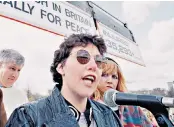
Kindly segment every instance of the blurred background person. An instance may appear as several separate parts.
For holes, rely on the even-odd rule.
[[[6,122],[7,122],[6,105],[4,104],[5,98],[4,90],[6,94],[6,90],[4,89],[10,90],[6,88],[12,87],[12,86],[16,81],[18,78],[20,74],[20,72],[24,65],[25,59],[20,53],[15,50],[11,49],[2,49],[4,50],[0,50],[0,127],[4,127]],[[8,93],[11,99],[13,96],[15,97],[15,94],[13,93]],[[14,98],[10,100],[14,100],[16,99]]]
[[[106,58],[108,59],[105,66],[103,66],[102,76],[98,86],[97,89],[93,95],[93,99],[99,102],[104,103],[103,100],[104,93],[109,89],[114,89],[121,92],[128,92],[125,82],[125,79],[121,71],[120,67],[117,62],[110,58]],[[129,106],[123,105],[125,106],[120,106],[112,108],[117,114],[119,116],[122,123],[124,127],[145,127],[153,127],[152,123],[150,121],[145,115],[141,108],[138,106]]]

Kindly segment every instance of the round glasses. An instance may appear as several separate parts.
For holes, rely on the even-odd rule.
[[[88,51],[84,50],[79,50],[78,52],[77,50],[76,57],[77,61],[81,64],[86,64],[90,61],[91,57],[91,56]],[[106,63],[106,59],[107,60],[104,56],[100,55],[96,55],[95,57],[94,55],[94,59],[96,64],[99,69],[102,69]]]

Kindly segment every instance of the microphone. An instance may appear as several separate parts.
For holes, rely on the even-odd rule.
[[[142,95],[127,93],[119,92],[113,89],[111,89],[107,90],[104,94],[104,102],[110,107],[114,107],[120,105],[131,105],[140,106],[146,108],[153,106],[157,106],[160,105],[166,107],[174,107],[174,98],[164,97],[149,95]]]
[[[169,116],[168,111],[166,108],[170,107],[174,107],[174,98],[164,97],[149,95],[142,95],[127,93],[119,92],[113,89],[108,89],[104,94],[104,100],[105,104],[112,108],[118,105],[129,105],[140,106],[145,108],[152,112],[155,117],[157,121],[159,126],[162,127],[174,127],[173,123],[169,120]]]

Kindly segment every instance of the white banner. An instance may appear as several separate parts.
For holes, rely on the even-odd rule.
[[[112,55],[114,55],[127,60],[138,64],[144,66],[145,66],[142,58],[141,55],[138,45],[130,40],[126,38],[120,34],[106,26],[99,22],[97,24],[99,32],[100,35],[102,36],[106,43],[107,47],[107,52]]]
[[[28,24],[51,32],[56,33],[63,36],[68,35],[72,33],[85,33],[96,34],[96,31],[94,23],[92,16],[78,8],[66,2],[62,2],[54,1],[55,2],[47,1],[0,1],[0,16],[2,16],[13,19],[14,20]]]

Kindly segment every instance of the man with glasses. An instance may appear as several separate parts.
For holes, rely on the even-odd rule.
[[[0,127],[4,127],[6,122],[7,122],[7,117],[6,112],[4,107],[3,98],[3,90],[2,92],[1,88],[7,88],[12,86],[18,78],[20,73],[20,71],[23,67],[25,59],[24,58],[20,53],[12,49],[2,49],[4,50],[0,50]]]
[[[6,126],[11,127],[23,126],[24,127],[78,127],[120,127],[121,125],[117,116],[110,108],[104,105],[89,99],[89,98],[93,93],[96,89],[98,84],[101,77],[102,72],[101,67],[105,65],[105,59],[103,55],[106,51],[106,47],[103,39],[96,36],[89,35],[83,34],[73,34],[68,38],[60,45],[59,49],[55,51],[53,62],[50,69],[53,77],[54,82],[58,83],[54,88],[51,95],[44,99],[38,101],[31,104],[27,104],[16,109],[13,113],[8,122]]]

